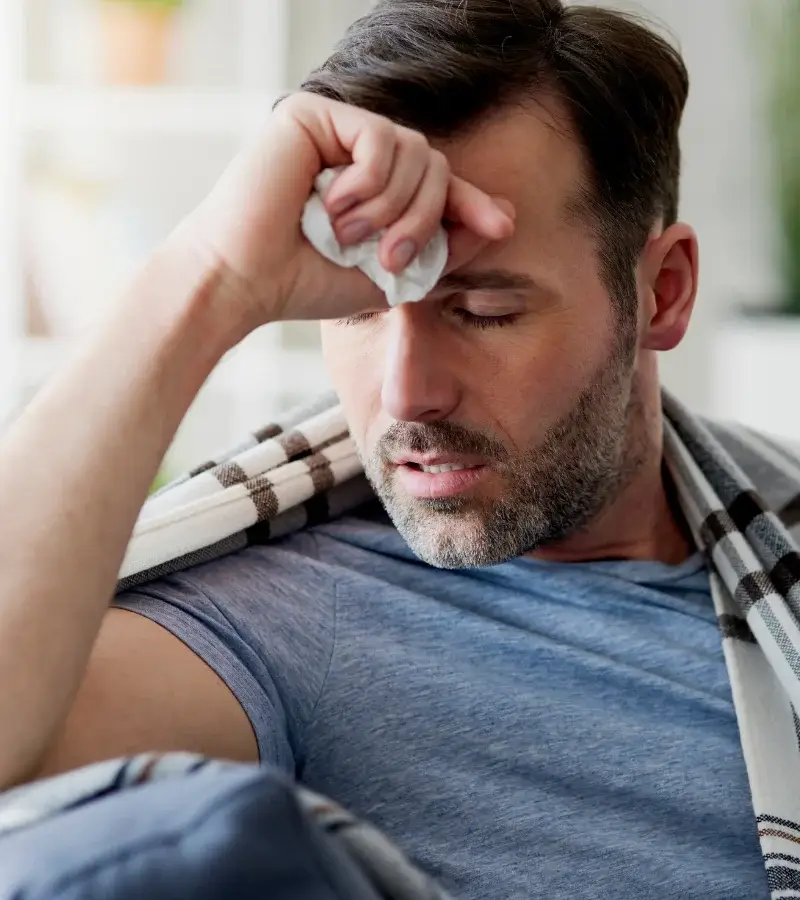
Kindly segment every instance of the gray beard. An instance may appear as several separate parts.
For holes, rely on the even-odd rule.
[[[561,540],[587,526],[624,488],[643,463],[645,454],[640,433],[642,401],[632,371],[631,350],[619,345],[568,413],[549,429],[540,445],[513,453],[495,438],[447,421],[424,423],[398,422],[389,427],[368,459],[362,458],[367,476],[393,522],[414,553],[430,565],[441,568],[461,568],[494,565]],[[483,500],[474,496],[424,500],[411,497],[396,489],[391,459],[404,451],[475,454],[487,460],[506,484],[500,499]]]

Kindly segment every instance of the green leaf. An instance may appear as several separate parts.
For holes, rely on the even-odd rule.
[[[781,258],[784,289],[783,312],[800,316],[800,52],[800,1],[784,0],[775,4],[753,2],[749,9],[757,40],[766,89],[765,105],[768,130],[776,176],[773,202],[782,234]]]

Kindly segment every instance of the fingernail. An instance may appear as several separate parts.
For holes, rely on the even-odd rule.
[[[514,206],[507,198],[500,196],[493,196],[492,199],[496,207],[508,218],[514,221],[516,217],[516,211]]]
[[[342,243],[355,244],[363,240],[371,234],[374,229],[370,222],[363,220],[357,220],[348,224],[337,230],[338,238]]]
[[[393,268],[399,270],[404,269],[412,260],[416,254],[416,245],[413,240],[407,239],[401,242],[395,247],[391,253],[390,260]]]

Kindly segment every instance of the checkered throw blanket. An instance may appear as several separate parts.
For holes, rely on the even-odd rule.
[[[800,721],[794,711],[800,703],[800,565],[795,528],[800,532],[800,456],[778,442],[741,427],[703,422],[665,393],[664,459],[697,547],[707,558],[713,595],[738,721],[768,883],[773,900],[800,896]],[[253,434],[241,445],[193,470],[151,498],[140,515],[120,573],[120,590],[345,513],[372,496],[336,397],[331,395]],[[370,836],[353,855],[371,876],[383,896],[416,898],[445,896],[367,826],[361,825],[350,833]],[[0,808],[0,829],[54,814],[107,775],[101,765],[57,778],[59,791],[48,788],[48,782],[19,789]],[[130,759],[114,765],[132,766]]]

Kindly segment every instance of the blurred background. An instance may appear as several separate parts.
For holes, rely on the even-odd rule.
[[[206,193],[240,144],[262,125],[277,94],[296,86],[309,69],[321,63],[348,23],[364,11],[368,0],[0,0],[0,422],[9,421],[59,366],[147,254]],[[800,441],[800,422],[791,390],[800,373],[800,88],[800,0],[647,0],[607,3],[643,13],[677,36],[693,80],[683,131],[684,160],[682,217],[697,228],[701,243],[702,284],[690,336],[681,348],[663,357],[664,381],[699,412],[733,418]],[[226,358],[198,397],[166,460],[165,476],[184,468],[326,386],[315,325],[292,323],[259,331]]]

